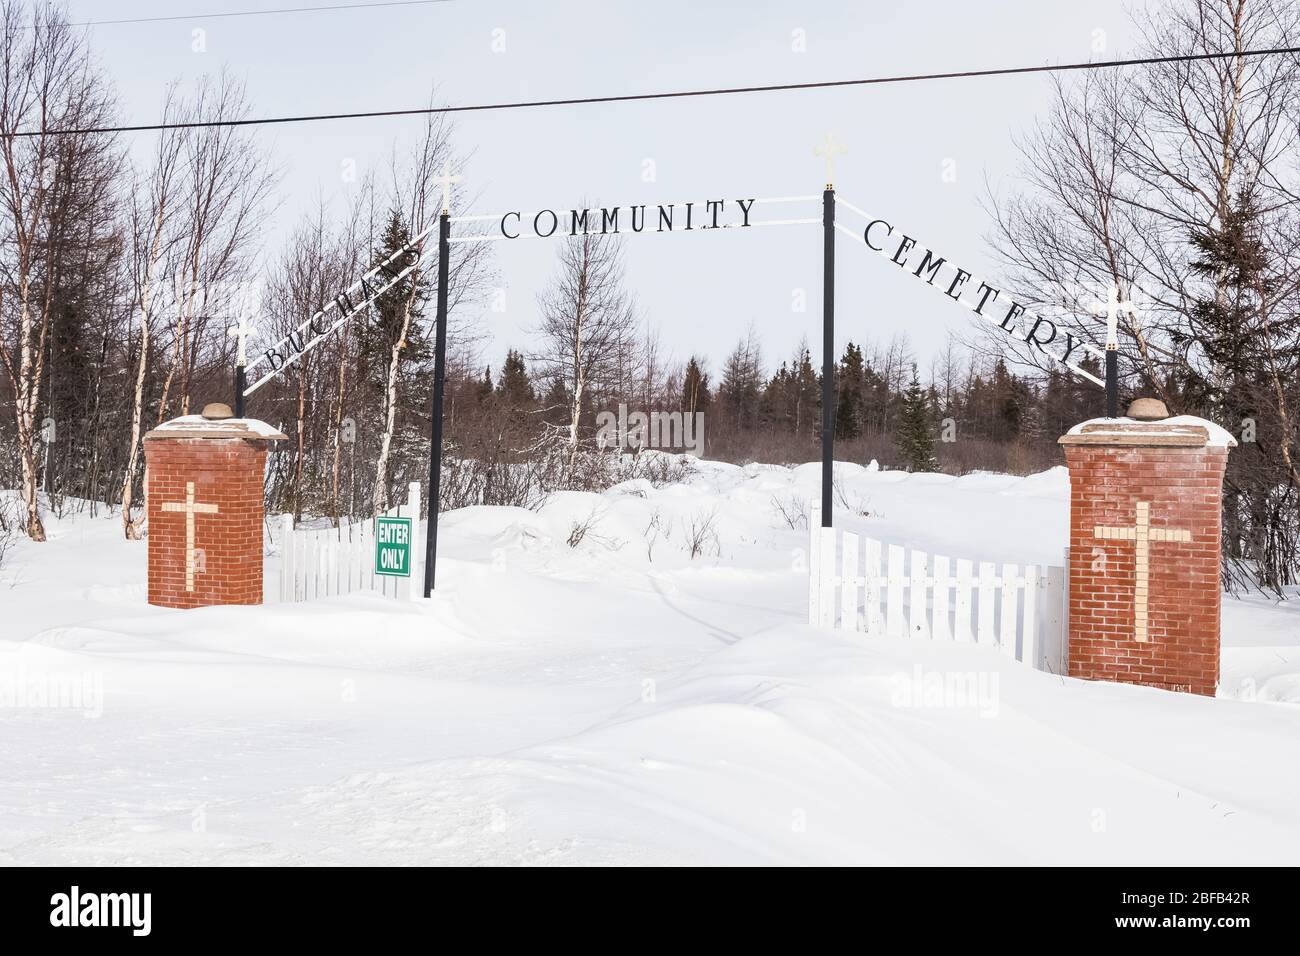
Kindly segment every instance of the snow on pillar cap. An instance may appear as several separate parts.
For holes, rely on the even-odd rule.
[[[209,417],[208,412],[214,408],[210,405],[205,407],[204,414],[181,416],[164,423],[146,434],[143,440],[174,439],[241,439],[253,441],[274,441],[287,440],[287,436],[274,427],[259,420],[228,417]]]
[[[1237,442],[1227,430],[1212,422],[1195,416],[1184,415],[1152,420],[1142,420],[1136,417],[1092,419],[1074,426],[1058,443],[1067,446],[1090,445],[1114,445],[1170,447],[1236,447]]]

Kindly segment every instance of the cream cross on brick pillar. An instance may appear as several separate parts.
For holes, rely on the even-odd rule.
[[[166,502],[161,505],[162,511],[173,512],[184,512],[186,516],[186,592],[192,592],[195,588],[195,560],[196,556],[195,539],[195,513],[212,514],[219,513],[217,504],[195,503],[195,486],[193,482],[186,482],[186,502]]]
[[[1148,612],[1150,543],[1156,541],[1190,542],[1191,533],[1184,529],[1150,528],[1150,502],[1138,501],[1136,505],[1136,522],[1130,527],[1096,526],[1094,537],[1106,540],[1126,540],[1135,542],[1135,572],[1134,627],[1135,641],[1148,642]]]

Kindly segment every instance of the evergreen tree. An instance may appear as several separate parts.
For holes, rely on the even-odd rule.
[[[758,423],[762,380],[761,355],[752,330],[747,338],[739,342],[723,364],[722,375],[717,394],[718,401],[728,422],[740,429],[751,429]]]
[[[1008,441],[1015,438],[1019,431],[1021,418],[1023,411],[1015,377],[1010,374],[1004,360],[999,358],[994,365],[990,390],[993,437],[1000,441]]]
[[[919,380],[916,365],[913,363],[911,381],[904,395],[899,423],[895,436],[895,443],[903,465],[909,472],[932,472],[937,470],[938,464],[935,455],[935,440],[930,401]]]
[[[432,360],[432,340],[421,322],[429,293],[427,280],[422,276],[415,282],[408,274],[374,299],[369,308],[360,310],[354,318],[360,363],[370,383],[382,390],[386,380],[391,352],[401,336],[407,300],[411,298],[412,318],[406,336],[403,351],[403,373],[398,393],[408,395],[411,385],[426,379],[425,368]],[[384,262],[410,244],[410,232],[399,211],[392,210],[379,243],[373,254],[373,266]],[[393,273],[406,268],[407,260],[399,256],[385,268]],[[389,280],[381,270],[373,281],[381,285]]]
[[[815,435],[820,433],[821,390],[820,377],[813,367],[809,349],[804,347],[793,375],[792,384],[793,414],[793,425],[796,438],[806,434]]]
[[[793,420],[791,410],[792,375],[784,361],[765,386],[759,404],[759,419],[763,426],[777,430],[784,430],[790,427]]]
[[[1031,391],[1030,400],[1021,421],[1021,435],[1030,441],[1037,443],[1042,441],[1047,435],[1046,416],[1044,410],[1044,404],[1040,397]],[[1061,433],[1052,436],[1053,440]]]
[[[1008,438],[1013,440],[1023,433],[1026,416],[1034,402],[1031,384],[1025,379],[1012,375],[1009,379],[1009,390],[1002,406],[1002,418],[1008,433]]]
[[[837,439],[852,439],[860,436],[864,429],[863,417],[865,409],[864,391],[865,383],[863,355],[860,348],[849,341],[838,370],[835,433]]]
[[[1073,406],[1070,424],[1067,429],[1078,423],[1104,414],[1104,400],[1102,391],[1091,382],[1073,373],[1067,373],[1066,377],[1073,394]],[[1101,360],[1089,353],[1079,363],[1079,367],[1099,379],[1105,378]]]
[[[682,394],[682,410],[688,414],[706,411],[711,403],[712,397],[710,391],[708,374],[702,370],[702,361],[693,356],[689,360],[683,377]]]
[[[1214,409],[1221,422],[1231,426],[1248,413],[1253,403],[1249,395],[1264,349],[1271,348],[1276,355],[1280,341],[1289,343],[1283,349],[1294,353],[1293,334],[1300,322],[1300,313],[1280,315],[1261,323],[1260,300],[1273,294],[1270,254],[1261,237],[1261,215],[1250,195],[1242,193],[1218,227],[1191,234],[1191,243],[1200,255],[1191,264],[1196,274],[1212,281],[1212,294],[1198,299],[1192,310],[1194,334],[1174,337],[1181,342],[1194,339],[1211,363],[1210,373],[1199,383],[1198,404]]]
[[[1300,476],[1295,465],[1300,439],[1288,408],[1297,398],[1284,395],[1300,370],[1300,311],[1280,305],[1273,251],[1266,242],[1265,218],[1251,195],[1242,192],[1217,225],[1191,234],[1191,241],[1199,256],[1192,262],[1193,271],[1209,283],[1191,310],[1192,334],[1177,337],[1180,342],[1194,342],[1210,361],[1208,369],[1194,369],[1188,383],[1192,399],[1231,431],[1251,421],[1252,436],[1228,459],[1223,502],[1223,552],[1233,565],[1228,572],[1230,581],[1256,583],[1277,591],[1296,580],[1299,565],[1295,531],[1296,496],[1300,489]]]
[[[497,395],[508,407],[519,408],[530,406],[535,400],[536,396],[527,372],[523,356],[517,350],[509,349],[500,372],[497,387]]]
[[[562,379],[557,376],[551,379],[543,401],[542,419],[547,423],[556,426],[564,426],[570,423],[569,394]]]
[[[888,429],[896,402],[884,378],[864,360],[861,413],[863,432],[881,433]]]

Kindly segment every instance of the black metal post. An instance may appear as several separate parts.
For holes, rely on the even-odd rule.
[[[435,585],[435,578],[441,469],[441,448],[442,444],[448,297],[449,244],[450,224],[449,213],[444,209],[439,220],[439,240],[435,348],[434,383],[431,418],[430,476],[428,498],[428,523],[424,575],[424,598],[430,597]]]
[[[1105,376],[1106,418],[1119,418],[1118,371],[1117,349],[1107,347],[1105,354]]]
[[[823,195],[824,262],[823,291],[822,432],[821,519],[822,527],[832,527],[833,502],[832,497],[835,409],[834,371],[835,367],[834,314],[834,187],[828,183]]]
[[[236,418],[243,419],[245,416],[245,404],[246,372],[244,364],[241,362],[236,365],[235,374],[235,397],[234,414]]]

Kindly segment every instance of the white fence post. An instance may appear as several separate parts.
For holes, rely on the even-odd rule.
[[[1003,563],[1002,572],[1001,607],[999,617],[999,643],[1003,654],[1015,658],[1017,650],[1017,625],[1018,621],[1017,608],[1018,604],[1017,600],[1020,583],[1019,578],[1019,568],[1017,564]]]
[[[900,545],[888,545],[886,601],[886,634],[890,637],[901,637],[904,630],[903,615],[904,617],[903,596],[905,578],[904,563],[905,551]]]
[[[994,587],[996,575],[995,563],[991,562],[981,561],[979,567],[976,642],[982,645],[992,645],[997,641],[994,632]]]
[[[949,612],[949,596],[951,585],[949,558],[941,555],[933,555],[933,570],[932,637],[936,640],[951,640],[951,635],[948,616]]]
[[[836,612],[835,602],[836,570],[836,533],[834,528],[825,528],[818,526],[819,545],[820,590],[818,601],[820,612],[819,623],[826,627],[834,627]]]
[[[294,521],[292,514],[284,514],[282,519],[281,567],[280,584],[280,602],[292,602],[297,600],[296,591],[296,574],[294,557],[295,545]]]
[[[955,641],[968,644],[973,640],[972,631],[972,609],[971,600],[973,584],[973,565],[970,559],[956,559]]]
[[[1038,667],[1056,674],[1068,674],[1069,563],[1072,557],[1068,548],[1064,551],[1062,567],[1048,567],[1043,597],[1046,606],[1044,614],[1046,625]]]
[[[857,535],[851,532],[844,532],[842,537],[841,616],[840,627],[844,630],[858,630],[858,564],[859,540]]]
[[[878,637],[883,635],[880,604],[881,596],[881,542],[867,538],[865,552],[866,562],[864,567],[865,589],[865,620],[864,629],[869,636]]]
[[[1022,630],[1022,647],[1020,660],[1032,667],[1038,667],[1038,647],[1037,643],[1038,629],[1038,592],[1040,585],[1040,568],[1036,565],[1027,565],[1025,569],[1023,599]]]
[[[809,533],[807,558],[809,573],[809,582],[808,623],[816,626],[820,621],[820,609],[818,604],[820,596],[820,543],[818,534],[820,525],[820,509],[814,505],[809,512]]]
[[[928,639],[930,634],[927,622],[927,599],[928,593],[927,552],[911,548],[910,561],[910,584],[908,625],[910,637]]]
[[[411,565],[412,599],[423,596],[423,571],[426,552],[423,538],[420,534],[421,486],[419,482],[411,482],[408,489],[408,508],[412,518],[413,536],[412,547],[413,551]]]

